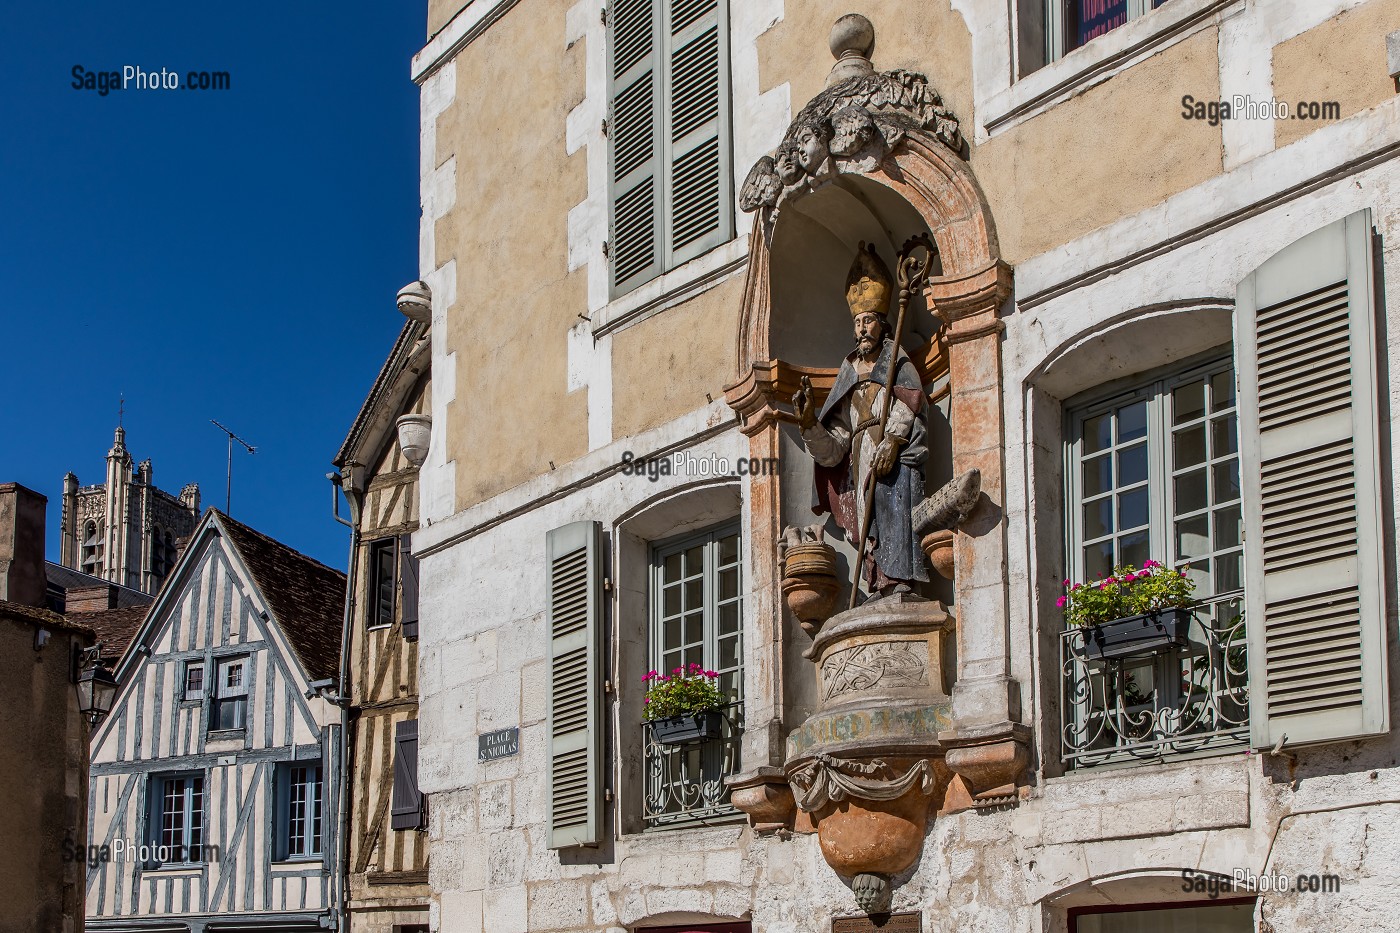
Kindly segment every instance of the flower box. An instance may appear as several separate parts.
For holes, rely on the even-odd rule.
[[[1193,616],[1192,610],[1185,608],[1171,608],[1126,617],[1084,627],[1084,648],[1086,658],[1110,660],[1150,653],[1169,647],[1183,647],[1187,645],[1190,626]]]
[[[661,718],[651,720],[652,737],[657,743],[665,745],[683,745],[701,742],[722,737],[724,732],[724,716],[719,710],[713,710],[699,713]]]

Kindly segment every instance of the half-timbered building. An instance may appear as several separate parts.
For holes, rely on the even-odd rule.
[[[182,558],[116,670],[121,688],[111,715],[93,735],[88,839],[99,848],[87,875],[87,929],[99,931],[241,929],[333,929],[338,911],[338,830],[333,803],[339,796],[342,712],[333,704],[344,610],[345,576],[212,509],[206,512]]]
[[[397,423],[406,416],[410,424],[423,418],[430,402],[427,370],[429,354],[426,322],[409,319],[402,330],[334,462],[350,507],[353,540],[348,589],[348,619],[344,680],[349,701],[348,844],[345,871],[349,926],[358,933],[416,933],[428,930],[428,861],[425,800],[417,789],[418,708],[417,569],[409,547],[409,535],[418,528],[417,466],[397,440]]]

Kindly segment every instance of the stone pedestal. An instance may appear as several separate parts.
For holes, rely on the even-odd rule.
[[[888,901],[890,878],[918,862],[930,808],[940,803],[949,778],[938,733],[950,727],[949,699],[944,687],[942,639],[953,623],[941,604],[911,596],[891,596],[833,616],[816,636],[807,655],[818,667],[820,706],[788,739],[785,769],[797,805],[811,821],[828,865],[850,881],[864,910],[877,911]]]

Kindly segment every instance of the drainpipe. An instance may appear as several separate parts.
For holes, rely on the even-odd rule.
[[[350,726],[350,707],[354,697],[349,689],[351,637],[357,591],[357,553],[360,540],[359,522],[361,489],[358,481],[363,477],[363,467],[352,462],[346,464],[349,469],[349,483],[337,472],[327,473],[327,479],[332,483],[333,513],[335,520],[351,529],[345,608],[343,618],[338,691],[342,699],[340,706],[342,737],[339,767],[340,771],[338,798],[338,870],[336,875],[338,930],[349,931],[348,911],[350,804],[349,784],[352,737]],[[339,514],[339,494],[343,490],[350,515],[348,520]]]

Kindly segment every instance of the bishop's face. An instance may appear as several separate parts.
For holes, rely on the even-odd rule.
[[[855,316],[853,320],[857,354],[863,360],[873,360],[878,353],[886,325],[883,317],[873,312],[864,312]]]

